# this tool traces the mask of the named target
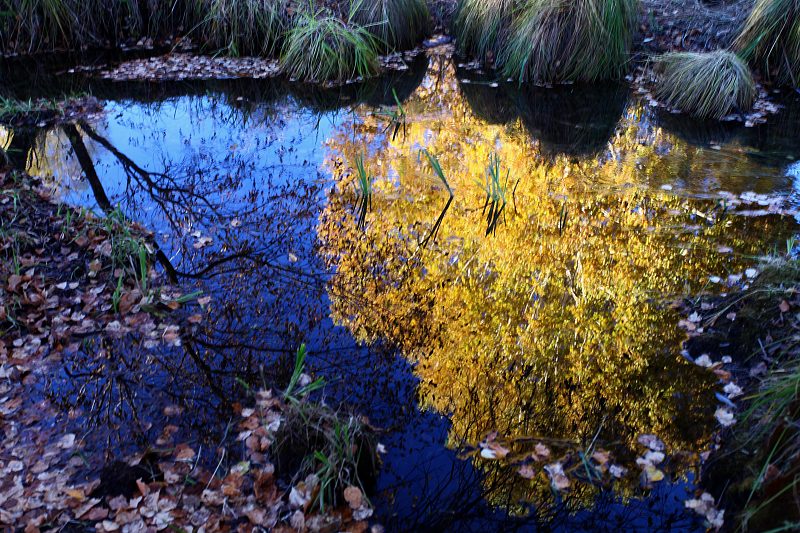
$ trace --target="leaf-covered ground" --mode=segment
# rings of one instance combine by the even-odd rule
[[[735,522],[750,530],[796,530],[800,521],[800,499],[797,491],[800,451],[800,434],[797,429],[800,346],[800,288],[800,280],[794,239],[787,242],[787,255],[778,254],[765,260],[762,272],[749,271],[741,289],[721,298],[706,298],[693,302],[694,311],[690,317],[695,323],[687,348],[696,355],[695,363],[711,368],[727,382],[716,417],[727,430],[720,435],[720,442],[704,467],[703,485],[720,499]],[[720,361],[729,361],[724,371]]]
[[[292,485],[278,480],[268,452],[281,425],[285,400],[266,391],[253,394],[251,407],[238,407],[234,417],[235,437],[212,452],[214,462],[200,461],[200,451],[173,439],[177,426],[163,427],[162,437],[152,446],[100,470],[95,465],[104,461],[84,451],[85,435],[64,429],[81,413],[63,410],[35,392],[37,382],[45,380],[56,362],[78,351],[84,339],[139,335],[152,347],[181,344],[181,329],[196,321],[198,316],[183,312],[187,303],[206,305],[206,298],[177,293],[154,268],[155,253],[149,233],[114,211],[101,216],[53,202],[47,190],[32,178],[6,170],[0,171],[0,422],[0,525],[33,531],[63,527],[101,531],[154,531],[176,526],[188,532],[203,527],[210,531],[267,529],[282,530],[365,530],[372,511],[366,498],[358,487],[346,487],[339,509],[317,505],[321,481],[312,474]],[[179,420],[181,410],[168,414]]]

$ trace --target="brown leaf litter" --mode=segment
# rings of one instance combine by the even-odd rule
[[[108,491],[89,466],[85,450],[86,435],[65,431],[69,417],[77,416],[31,394],[36,382],[46,378],[50,365],[78,350],[81,340],[90,336],[113,337],[129,333],[143,336],[151,346],[180,344],[181,325],[171,310],[179,307],[177,296],[152,266],[148,264],[146,289],[124,265],[115,261],[110,239],[116,230],[148,244],[152,236],[134,223],[118,219],[114,224],[85,211],[72,210],[53,202],[47,190],[31,177],[0,170],[0,306],[0,527],[11,527],[33,532],[44,529],[93,527],[95,531],[160,531],[176,527],[186,531],[365,531],[372,509],[358,487],[347,487],[342,507],[321,512],[315,504],[321,481],[311,474],[291,487],[277,480],[267,454],[282,419],[283,399],[263,390],[255,395],[253,408],[240,408],[238,447],[243,451],[193,449],[188,443],[172,442],[176,428],[165,427],[156,449],[144,450],[120,463],[119,469],[134,473],[129,494]],[[217,467],[210,470],[200,458],[211,454]],[[181,417],[180,407],[167,406],[170,416]]]

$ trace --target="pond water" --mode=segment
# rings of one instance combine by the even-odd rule
[[[155,233],[162,267],[185,292],[201,290],[212,299],[200,323],[184,330],[179,347],[151,349],[140,339],[89,339],[36,390],[67,410],[101,464],[153,444],[168,424],[176,424],[179,438],[212,449],[231,438],[234,403],[247,401],[247,387],[283,386],[291,375],[294,351],[305,342],[311,371],[326,378],[325,401],[362,413],[379,429],[387,452],[374,490],[378,521],[391,529],[547,529],[704,530],[703,522],[682,507],[698,474],[699,454],[709,449],[715,430],[717,378],[681,355],[685,335],[675,303],[685,296],[734,290],[726,284],[797,231],[799,140],[795,134],[800,102],[786,96],[782,113],[757,128],[695,122],[648,107],[626,85],[524,89],[461,69],[448,57],[430,56],[404,72],[364,85],[326,91],[273,79],[126,85],[52,74],[41,64],[19,77],[6,70],[7,90],[26,97],[86,89],[106,103],[104,116],[69,126],[14,131],[0,128],[0,141],[31,174],[41,176],[65,202],[98,210],[114,206]],[[511,462],[486,460],[468,451],[495,430],[519,456],[544,441],[556,455],[593,446],[608,450],[629,473],[608,486],[576,481],[568,492],[554,496],[544,473],[526,480]],[[643,451],[636,438],[655,433],[667,445],[666,480],[643,488],[635,460]],[[360,197],[354,167],[359,156],[373,179],[370,202]],[[397,94],[407,116],[396,129],[385,114]],[[421,148],[438,157],[448,185],[437,178]],[[164,416],[165,405],[185,408],[179,422]],[[487,182],[487,166],[495,155],[500,179]]]

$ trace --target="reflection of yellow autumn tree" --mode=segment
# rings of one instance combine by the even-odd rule
[[[9,148],[13,139],[13,130],[4,126],[0,126],[0,150],[5,151]]]
[[[85,188],[86,184],[82,180],[82,170],[69,141],[62,128],[57,127],[49,129],[37,131],[25,155],[25,171],[41,179],[43,183],[57,195],[63,194],[69,190],[79,190]],[[95,155],[92,145],[87,145],[90,154]]]
[[[672,451],[701,449],[713,429],[713,375],[685,361],[679,354],[683,334],[677,325],[680,315],[668,305],[675,298],[703,289],[710,276],[743,270],[740,256],[765,250],[764,236],[780,234],[781,221],[726,216],[714,202],[689,200],[626,185],[644,170],[661,172],[653,146],[632,141],[634,133],[622,131],[617,140],[626,147],[624,156],[572,161],[537,157],[536,144],[517,126],[493,126],[473,119],[456,91],[439,91],[434,98],[447,98],[445,111],[433,117],[413,114],[415,109],[427,109],[425,85],[405,107],[411,110],[407,138],[391,141],[379,135],[381,125],[373,116],[362,115],[331,141],[330,167],[338,181],[318,227],[324,253],[336,270],[330,285],[333,317],[365,342],[381,339],[397,345],[416,366],[421,404],[451,417],[450,444],[476,443],[491,429],[511,439],[538,437],[587,444],[599,431],[600,441],[615,449],[620,460],[633,462],[637,435],[656,432]],[[490,154],[495,152],[510,175],[504,193],[506,206],[494,234],[487,236],[484,183]],[[356,199],[349,163],[369,145],[364,162],[377,178],[365,230],[358,229],[353,215]],[[455,196],[434,239],[429,237],[449,195],[415,150],[422,145],[438,155]],[[719,253],[719,246],[731,247],[736,254]]]

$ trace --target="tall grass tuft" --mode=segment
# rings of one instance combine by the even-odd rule
[[[454,23],[454,31],[458,46],[460,52],[473,55],[483,61],[490,59],[496,59],[511,23],[511,16],[521,0],[461,0],[458,5],[456,17]]]
[[[279,48],[281,40],[288,26],[288,0],[210,0],[207,16],[202,24],[202,34],[205,42],[210,46],[225,51],[230,55],[274,55]]]
[[[430,16],[425,0],[352,0],[350,15],[351,21],[365,27],[377,40],[383,51],[391,51],[413,47],[417,44],[426,36],[430,29]]]
[[[35,52],[46,46],[56,46],[66,44],[74,37],[75,17],[64,0],[12,0],[4,4],[4,9],[0,10],[0,43],[3,50],[13,50],[25,52]]]
[[[377,446],[377,434],[364,420],[351,414],[335,410],[324,404],[305,400],[288,404],[284,411],[280,427],[276,434],[272,450],[277,472],[282,476],[308,480],[308,474],[315,474],[319,490],[313,487],[315,496],[314,503],[323,513],[327,507],[336,507],[344,503],[344,489],[350,486],[359,487],[363,494],[375,478],[378,469]]]
[[[281,58],[281,66],[291,77],[308,81],[344,81],[357,77],[369,77],[378,70],[377,53],[377,44],[374,36],[361,26],[351,26],[338,18],[323,11],[302,10],[296,17],[296,25],[289,31]]]
[[[593,81],[618,78],[625,72],[629,59],[629,52],[636,23],[638,0],[524,0],[512,25],[509,40],[501,55],[500,60],[505,74],[522,82],[547,83],[569,81]]]
[[[746,64],[732,52],[720,50],[706,53],[684,52],[667,53],[654,59],[654,69],[658,77],[654,95],[663,103],[697,117],[719,119],[733,112],[747,112],[752,106],[756,96],[756,88],[751,74]]]
[[[797,88],[800,80],[800,2],[796,0],[756,0],[753,8],[741,32],[734,43],[734,47],[741,56],[753,66],[761,69],[764,76],[782,84],[791,84]]]
[[[104,46],[127,40],[135,41],[143,37],[159,38],[189,33],[196,26],[201,11],[208,11],[207,3],[214,0],[6,0],[0,4],[0,50],[7,52],[28,53],[61,49],[74,50],[90,46]]]

